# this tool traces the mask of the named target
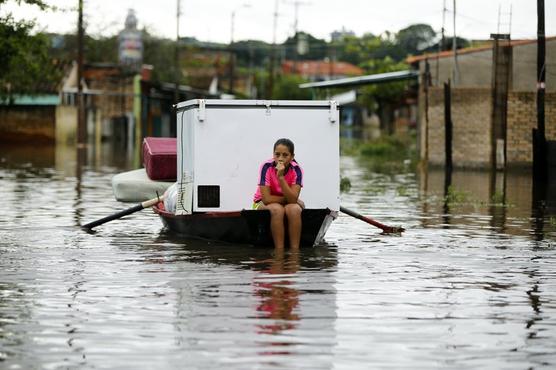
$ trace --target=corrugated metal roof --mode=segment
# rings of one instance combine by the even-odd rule
[[[330,88],[354,86],[372,84],[391,82],[405,80],[417,79],[419,74],[417,71],[409,70],[400,71],[368,75],[357,77],[344,78],[340,79],[309,83],[300,84],[299,88]]]

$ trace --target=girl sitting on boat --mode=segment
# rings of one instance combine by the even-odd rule
[[[262,164],[260,168],[258,187],[253,199],[254,203],[253,208],[259,210],[269,210],[271,215],[271,232],[275,248],[284,248],[285,227],[287,221],[290,248],[299,248],[301,233],[301,213],[304,205],[299,196],[303,182],[303,171],[294,158],[294,143],[286,138],[281,138],[274,143],[273,157]]]

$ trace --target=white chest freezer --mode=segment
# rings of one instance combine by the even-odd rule
[[[273,146],[278,138],[288,138],[295,143],[295,159],[304,170],[303,185],[300,196],[308,209],[328,208],[335,211],[339,210],[340,181],[339,162],[339,113],[335,101],[276,101],[254,100],[203,100],[196,99],[177,104],[177,153],[178,201],[177,214],[214,211],[235,211],[251,208],[258,181],[260,164],[273,157]]]

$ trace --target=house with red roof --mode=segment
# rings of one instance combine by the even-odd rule
[[[322,81],[341,78],[364,75],[364,71],[360,68],[350,63],[346,62],[326,60],[301,60],[297,61],[287,60],[282,63],[282,73],[287,74],[295,74],[309,81]]]

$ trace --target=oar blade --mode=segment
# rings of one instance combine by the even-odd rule
[[[388,226],[368,217],[362,215],[354,211],[341,206],[340,211],[353,217],[361,220],[378,228],[382,229],[384,233],[392,234],[396,233],[401,234],[405,229],[401,227]]]
[[[402,227],[390,226],[386,226],[383,230],[384,233],[393,234],[400,234],[406,230]]]

